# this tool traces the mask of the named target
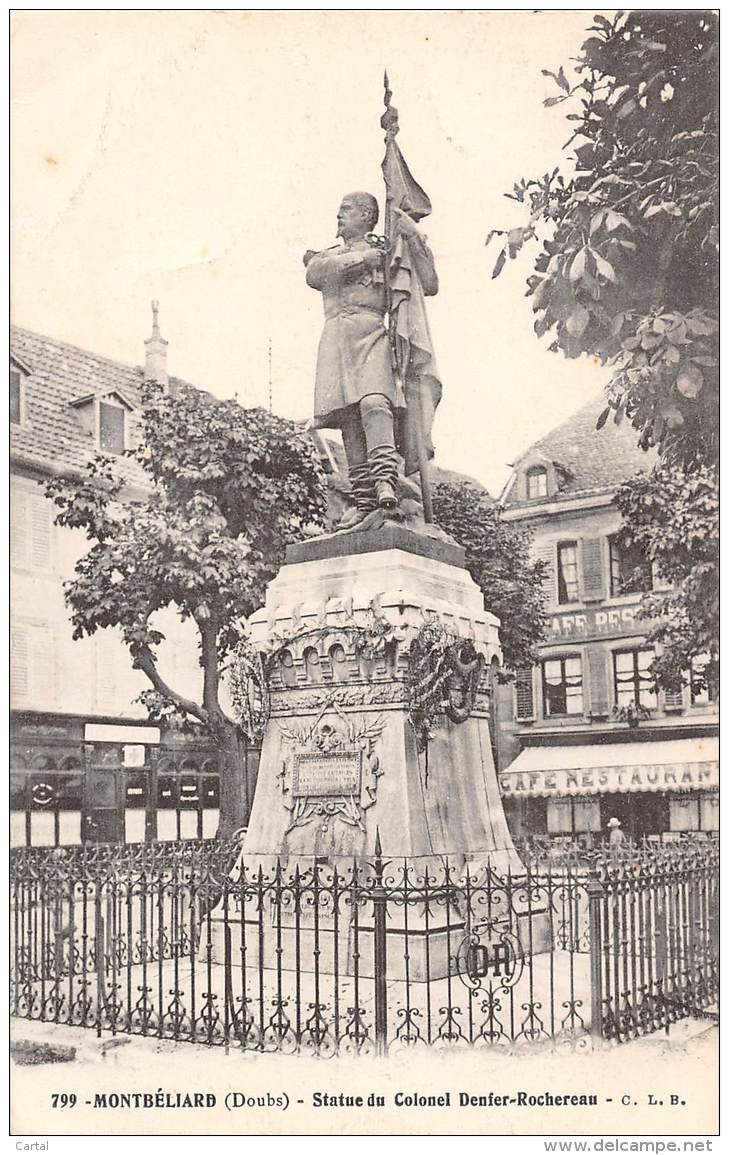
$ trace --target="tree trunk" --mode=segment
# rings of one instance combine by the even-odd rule
[[[252,798],[252,787],[248,784],[246,743],[238,727],[223,713],[218,701],[218,659],[215,622],[206,621],[198,624],[201,632],[204,669],[203,703],[199,704],[178,694],[161,678],[151,651],[145,649],[137,656],[136,664],[146,675],[157,693],[172,701],[205,726],[215,741],[220,755],[220,803],[218,837],[228,838],[247,824]]]
[[[235,724],[222,717],[216,727],[217,744],[220,751],[220,813],[217,835],[221,838],[228,838],[247,824],[251,801],[248,785],[245,742]]]

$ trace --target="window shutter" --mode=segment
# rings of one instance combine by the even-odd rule
[[[547,607],[553,607],[556,603],[555,549],[553,544],[539,546],[533,550],[533,561],[541,561],[545,563],[543,584],[542,589]]]
[[[517,720],[526,720],[534,718],[534,698],[533,675],[532,667],[522,667],[516,670],[515,683],[515,712]]]
[[[47,627],[39,626],[32,629],[31,663],[31,683],[33,704],[43,709],[51,708],[55,705],[56,693],[56,641],[54,633]]]
[[[24,701],[28,698],[29,688],[29,642],[28,633],[25,629],[17,628],[12,631],[11,642],[11,695],[13,700]]]
[[[14,492],[11,501],[11,565],[22,568],[26,567],[28,562],[29,539],[28,526],[28,495],[22,492]]]
[[[592,646],[586,648],[589,704],[589,712],[591,716],[606,716],[609,710],[608,668],[609,654],[602,646]]]
[[[10,422],[13,424],[20,424],[22,415],[21,394],[22,385],[20,372],[16,370],[11,369],[9,374],[10,382]]]
[[[599,600],[605,597],[604,568],[602,538],[588,538],[581,541],[582,577],[582,592],[584,600]]]
[[[11,642],[11,682],[13,698],[19,702],[28,703],[40,709],[52,709],[56,704],[56,637],[52,630],[45,626],[30,624],[13,630]]]
[[[30,504],[31,556],[31,564],[34,569],[48,569],[51,561],[51,512],[48,502],[44,497],[39,496],[31,498]]]

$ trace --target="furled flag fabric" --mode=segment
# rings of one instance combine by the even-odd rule
[[[397,357],[407,409],[397,411],[400,418],[398,434],[398,446],[405,460],[405,473],[409,475],[418,469],[417,430],[416,422],[419,421],[427,457],[433,457],[432,428],[435,411],[442,395],[442,387],[434,356],[425,307],[423,288],[416,270],[413,265],[409,242],[400,235],[396,240],[391,255],[390,275],[392,322],[395,326]]]
[[[395,206],[402,209],[416,222],[431,213],[432,205],[427,195],[412,175],[396,141],[388,135],[385,156],[381,164],[388,197]],[[397,115],[396,110],[391,110]]]
[[[435,360],[425,307],[424,292],[411,249],[417,242],[396,234],[394,215],[388,211],[390,249],[389,268],[391,332],[394,328],[397,358],[407,409],[399,412],[398,446],[405,459],[405,474],[414,473],[418,467],[417,443],[419,423],[426,453],[430,457],[434,456],[431,433],[435,410],[441,398],[442,387]],[[399,129],[397,110],[390,105],[391,92],[385,75],[385,112],[380,122],[386,133],[386,148],[382,166],[388,205],[400,209],[416,222],[430,213],[432,208],[429,198],[413,177],[394,138]]]

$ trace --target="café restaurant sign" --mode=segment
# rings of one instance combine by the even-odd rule
[[[555,796],[585,795],[615,792],[632,792],[704,790],[718,788],[718,764],[714,762],[657,765],[630,765],[583,769],[507,771],[499,776],[503,796]]]
[[[644,633],[646,629],[646,621],[637,621],[638,601],[637,603],[611,608],[587,608],[583,611],[557,614],[551,617],[548,622],[548,636],[550,640],[583,639],[610,636],[621,636],[628,633]]]

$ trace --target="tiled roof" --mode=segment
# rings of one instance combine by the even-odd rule
[[[10,439],[11,459],[53,473],[73,472],[81,468],[98,450],[94,440],[86,431],[72,403],[90,395],[102,395],[117,390],[135,406],[140,406],[140,389],[143,378],[143,368],[123,364],[57,340],[12,325],[10,339],[10,350],[31,372],[25,380],[25,411],[23,425],[11,427]],[[149,484],[147,476],[136,463],[120,456],[117,467],[130,483]],[[132,415],[132,435],[134,431],[134,419]]]
[[[640,471],[649,471],[656,462],[656,451],[642,451],[637,444],[638,434],[627,420],[616,426],[611,416],[601,430],[596,429],[597,419],[606,406],[606,396],[602,393],[593,398],[569,418],[531,446],[515,463],[515,471],[540,458],[555,464],[562,478],[557,497],[607,493],[611,492],[624,480]],[[507,507],[543,504],[554,500],[556,495],[527,502],[517,500],[512,478],[505,488],[502,500]]]

